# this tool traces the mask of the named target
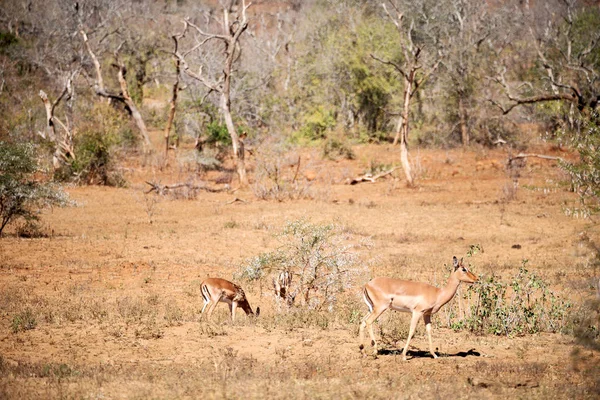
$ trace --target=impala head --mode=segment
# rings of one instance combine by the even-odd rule
[[[244,297],[244,299],[238,302],[238,307],[242,308],[243,311],[248,315],[259,316],[260,314],[260,308],[258,307],[257,306],[256,311],[253,311],[248,301]]]
[[[474,283],[478,281],[478,277],[468,270],[469,269],[463,265],[463,258],[459,261],[455,255],[453,258],[454,274],[458,279],[460,281],[468,283]]]

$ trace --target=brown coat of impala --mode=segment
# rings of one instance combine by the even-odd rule
[[[369,312],[362,320],[359,331],[361,352],[363,350],[364,330],[368,326],[372,346],[374,346],[374,354],[377,354],[377,345],[373,331],[372,324],[382,313],[388,309],[405,312],[412,313],[412,317],[407,341],[402,354],[405,361],[409,344],[419,319],[423,318],[428,336],[430,351],[434,358],[438,358],[433,349],[431,334],[431,316],[436,313],[453,298],[461,282],[474,283],[478,281],[477,277],[464,266],[462,260],[458,261],[456,257],[453,257],[454,270],[450,276],[447,285],[443,288],[438,288],[425,283],[383,277],[375,278],[366,284],[363,293],[364,300],[369,308]]]
[[[204,301],[204,305],[201,313],[203,314],[206,309],[207,313],[207,319],[210,319],[212,313],[219,302],[224,302],[228,304],[230,309],[232,321],[235,320],[236,307],[240,307],[248,315],[255,315],[249,303],[243,290],[240,286],[221,278],[208,278],[201,283],[201,291]],[[258,316],[261,310],[257,307],[256,314]]]

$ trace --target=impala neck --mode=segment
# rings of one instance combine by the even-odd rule
[[[437,309],[438,309],[450,301],[455,295],[460,284],[460,279],[456,278],[454,274],[452,274],[449,279],[448,283],[444,288],[440,289],[438,296],[437,305]]]

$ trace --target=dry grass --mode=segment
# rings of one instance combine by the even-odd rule
[[[144,197],[144,180],[150,177],[165,184],[179,181],[183,176],[176,166],[154,170],[132,163],[129,188],[82,187],[68,190],[80,206],[54,210],[43,216],[43,227],[52,231],[25,239],[10,234],[0,241],[0,398],[435,398],[446,397],[483,398],[598,398],[598,352],[578,345],[573,335],[544,333],[503,336],[449,329],[450,313],[460,313],[457,299],[435,317],[434,344],[442,355],[438,361],[430,358],[422,324],[412,342],[409,362],[402,362],[399,354],[406,338],[408,315],[388,312],[375,324],[383,349],[378,358],[362,357],[358,350],[357,325],[366,311],[356,287],[341,298],[334,313],[296,309],[289,312],[277,311],[268,283],[245,285],[252,307],[261,306],[260,318],[246,318],[240,310],[236,322],[231,324],[226,306],[220,304],[210,323],[201,318],[200,282],[207,276],[231,277],[244,261],[279,245],[274,235],[286,222],[306,218],[315,223],[338,223],[355,235],[372,238],[373,246],[361,255],[373,263],[370,276],[387,275],[444,285],[452,255],[465,256],[471,244],[480,244],[484,251],[468,259],[475,273],[509,282],[527,258],[527,265],[558,295],[574,303],[572,315],[593,325],[594,321],[576,314],[590,309],[581,306],[594,292],[598,274],[597,257],[589,243],[600,243],[598,226],[565,216],[560,207],[574,199],[556,183],[560,174],[552,162],[532,162],[520,168],[517,192],[507,194],[502,152],[420,151],[418,160],[422,173],[418,189],[404,187],[400,171],[376,184],[344,185],[345,178],[361,174],[375,163],[390,165],[397,163],[395,148],[370,146],[355,149],[356,160],[322,161],[311,154],[303,166],[315,173],[310,189],[321,195],[291,200],[257,200],[251,189],[219,193],[198,192],[194,200]],[[209,172],[202,179],[219,178]]]

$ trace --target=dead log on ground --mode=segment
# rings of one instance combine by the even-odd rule
[[[203,190],[212,193],[224,192],[229,190],[229,187],[223,188],[212,188],[204,184],[197,185],[190,183],[179,183],[168,185],[163,185],[159,183],[146,181],[146,182],[151,188],[144,193],[148,194],[152,192],[155,192],[160,195],[165,195],[166,191],[174,190],[182,188],[186,188],[190,190]]]
[[[355,178],[349,181],[349,185],[354,185],[363,182],[369,182],[373,183],[378,179],[385,176],[389,175],[397,169],[402,168],[399,166],[395,167],[394,167],[389,170],[379,173],[380,174],[373,175],[369,173],[363,175]]]

